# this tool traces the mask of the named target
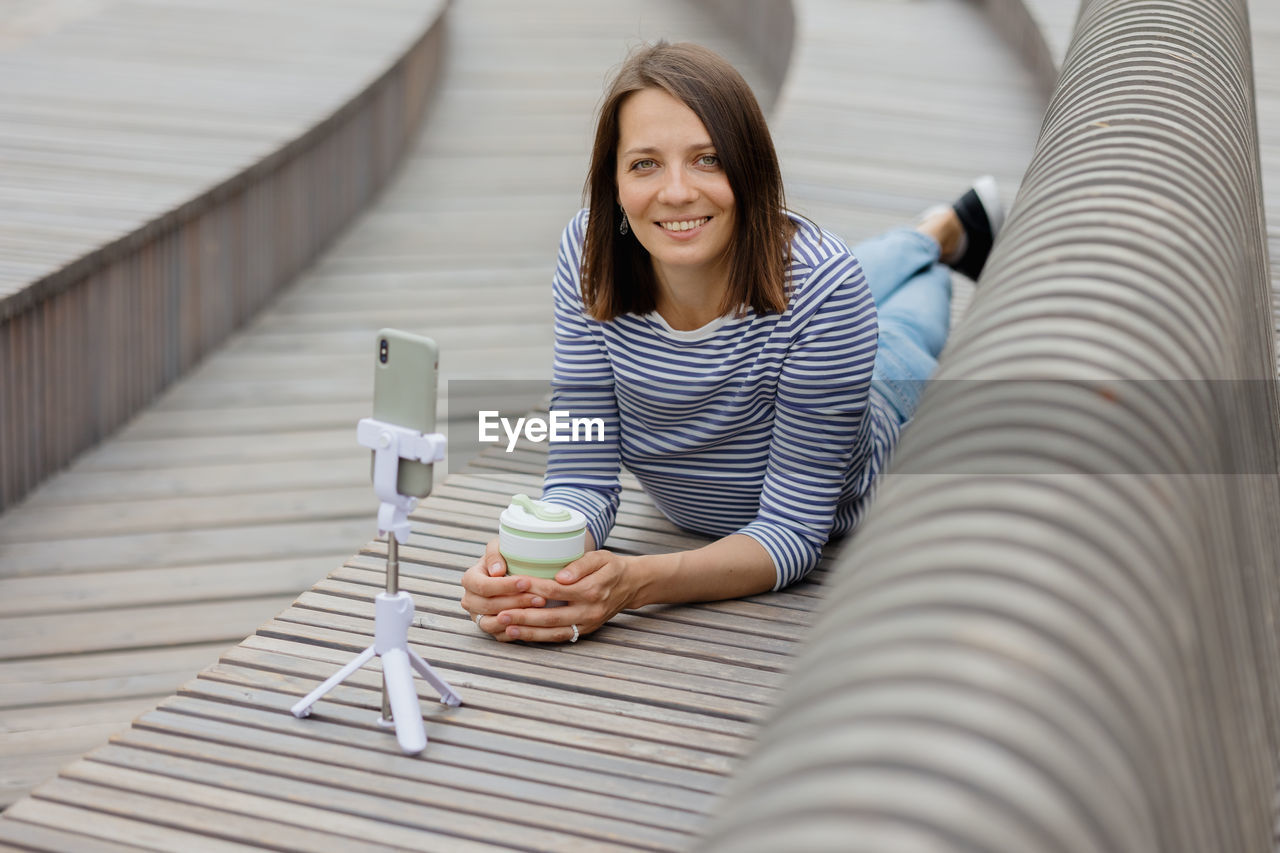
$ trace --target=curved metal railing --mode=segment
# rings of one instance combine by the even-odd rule
[[[1246,0],[1089,0],[1083,6],[1032,164],[969,314],[955,333],[866,524],[844,549],[824,607],[756,753],[742,767],[703,844],[707,850],[776,850],[1189,851],[1269,850],[1277,739],[1277,557],[1280,553],[1277,449],[1280,440]]]

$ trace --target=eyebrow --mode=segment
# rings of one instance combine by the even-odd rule
[[[621,153],[621,157],[628,157],[640,154],[655,154],[660,153],[659,148],[652,146],[642,146],[629,149]],[[715,145],[709,140],[707,141],[688,146],[685,150],[690,151],[702,149],[715,149]]]

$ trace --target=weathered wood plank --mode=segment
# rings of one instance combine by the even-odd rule
[[[236,647],[225,650],[219,658],[219,663],[320,680],[350,659],[350,655],[339,650],[255,634]],[[607,713],[616,711],[618,705],[608,698],[594,693],[569,690],[537,682],[490,675],[474,670],[446,667],[436,660],[431,665],[450,680],[484,692],[492,703],[503,701],[500,697],[514,698],[549,705],[560,705]],[[755,727],[753,723],[713,716],[700,711],[687,711],[659,705],[642,705],[637,703],[627,710],[627,720],[646,720],[670,726],[696,729],[699,743],[710,750],[733,755],[744,747],[741,739],[754,737]],[[371,671],[360,675],[355,683],[376,687],[378,675]],[[184,687],[184,693],[197,691],[205,682],[195,680]],[[675,744],[685,743],[686,734],[678,732],[669,736]],[[701,740],[707,732],[712,733],[707,740]]]
[[[0,809],[5,809],[29,794],[35,786],[55,776],[59,770],[81,758],[85,751],[100,745],[106,738],[121,726],[104,730],[99,737],[88,743],[83,742],[74,737],[65,738],[65,746],[60,744],[47,744],[43,750],[26,755],[7,756],[2,766],[4,770],[0,774]],[[0,819],[0,828],[8,822]]]
[[[568,775],[571,783],[595,790],[603,784],[621,796],[698,811],[712,802],[711,796],[722,788],[725,780],[719,773],[692,766],[657,762],[641,757],[594,748],[589,742],[539,739],[537,729],[528,729],[521,718],[471,715],[466,724],[429,729],[430,743],[482,751],[536,763],[543,774]],[[305,682],[240,667],[224,682],[205,674],[185,686],[180,697],[165,701],[164,707],[221,720],[243,720],[270,731],[302,734],[323,742],[382,751],[394,748],[383,731],[371,723],[375,716],[377,680],[363,681],[364,671],[356,686],[343,686],[340,700],[324,704],[324,714],[297,721],[287,711],[298,695],[286,691]],[[195,705],[177,704],[185,697],[207,700]],[[579,770],[589,774],[582,779],[571,778]],[[423,708],[436,711],[428,700]]]
[[[242,814],[299,829],[292,845],[339,845],[344,850],[439,850],[442,846],[463,850],[493,850],[491,845],[477,845],[464,838],[432,831],[447,823],[443,811],[415,809],[385,789],[372,796],[357,788],[336,791],[332,786],[295,780],[281,774],[241,771],[206,760],[196,761],[174,757],[159,762],[155,752],[109,747],[68,768],[63,777],[110,789],[119,788],[150,798],[169,800],[224,811],[231,817]],[[318,767],[314,775],[325,778],[325,768]]]
[[[133,829],[138,824],[147,823],[159,828],[178,827],[198,833],[200,837],[193,848],[182,846],[173,849],[203,849],[212,841],[225,842],[211,849],[233,849],[241,845],[285,847],[302,845],[313,849],[334,843],[333,835],[281,820],[252,817],[232,811],[165,797],[163,809],[158,809],[156,800],[149,792],[80,781],[76,775],[95,775],[72,771],[72,775],[62,775],[40,788],[39,799],[120,818],[128,822],[131,831],[145,837],[149,832]],[[352,837],[342,837],[343,849],[373,853],[390,853],[395,847]],[[210,799],[219,805],[231,799],[230,794],[210,789]],[[96,832],[104,821],[99,816],[87,821]],[[181,794],[179,783],[171,782],[174,792]],[[171,840],[181,837],[166,834]],[[116,777],[124,776],[123,772],[117,771]]]
[[[267,615],[288,605],[293,595],[253,599],[240,599],[222,602],[171,604],[153,607],[116,608],[100,612],[89,612],[76,616],[74,630],[68,630],[69,618],[60,613],[0,618],[0,661],[28,658],[43,654],[60,655],[171,645],[186,642],[209,643],[219,641],[234,643],[255,629]]]
[[[48,826],[28,823],[16,819],[0,821],[0,848],[9,851],[47,851],[51,853],[74,850],[78,853],[136,853],[138,847],[134,844],[118,843],[86,836]],[[15,847],[3,842],[11,842]]]
[[[739,684],[733,680],[739,670],[731,666],[702,668],[720,672],[697,677],[664,669],[650,669],[649,662],[661,659],[658,655],[611,645],[606,658],[601,650],[591,654],[590,665],[575,666],[574,656],[589,654],[560,648],[544,649],[514,644],[498,644],[461,616],[452,620],[430,620],[444,625],[438,629],[410,627],[410,642],[418,644],[424,657],[444,664],[495,675],[512,675],[549,685],[650,702],[663,706],[712,712],[734,719],[754,720],[772,696],[771,688],[757,684]],[[355,652],[372,643],[372,621],[330,612],[320,613],[295,607],[282,612],[279,618],[258,628],[266,636],[327,641]]]
[[[382,821],[396,821],[423,829],[447,827],[449,832],[477,838],[494,838],[528,829],[534,846],[553,850],[573,835],[584,836],[575,847],[586,850],[591,843],[607,848],[619,845],[668,850],[681,845],[698,822],[696,814],[606,796],[582,789],[571,791],[539,778],[509,773],[490,756],[472,751],[465,753],[466,765],[434,761],[431,774],[417,773],[424,763],[389,750],[370,764],[367,751],[278,733],[265,734],[256,728],[187,715],[156,712],[144,719],[136,733],[92,757],[92,761],[152,769],[151,785],[183,784],[172,779],[200,779],[200,772],[221,787],[248,788],[253,797],[228,795],[264,816],[287,821],[289,816],[272,814],[282,798],[306,804],[309,813],[314,807],[339,814],[358,806],[361,812]],[[146,761],[147,754],[120,748],[127,743],[150,751],[161,748],[180,758],[175,761]],[[134,786],[148,782],[149,773],[130,773]],[[365,824],[367,837],[377,837],[376,826]],[[229,765],[235,770],[212,769]],[[664,818],[674,826],[663,828]],[[75,771],[63,776],[82,776]]]
[[[11,709],[5,715],[5,730],[0,738],[6,738],[5,745],[0,750],[8,754],[17,754],[25,749],[23,737],[11,737],[17,735],[42,733],[69,726],[80,728],[121,727],[119,721],[122,714],[128,719],[146,710],[155,698],[112,699],[107,701],[79,703],[72,705],[40,705]]]
[[[194,672],[215,661],[227,643],[217,642],[155,649],[130,649],[116,653],[102,652],[93,655],[51,656],[0,662],[0,692],[7,708],[18,709],[31,706],[74,705],[91,702],[168,695]],[[11,726],[6,713],[5,726]]]
[[[286,559],[300,556],[350,553],[354,544],[367,538],[370,526],[369,518],[363,515],[359,520],[348,519],[298,522],[267,525],[238,525],[206,530],[172,530],[116,536],[98,536],[64,540],[52,545],[47,542],[0,543],[0,577],[24,577],[40,574],[87,572],[144,567],[214,564],[239,560]]]
[[[150,606],[186,602],[278,597],[295,594],[326,574],[333,564],[324,558],[295,558],[90,573],[0,579],[0,617],[19,616],[42,612],[74,613],[80,611],[125,607]]]
[[[242,844],[213,838],[200,831],[177,830],[144,817],[138,818],[85,808],[53,798],[26,798],[7,808],[0,827],[12,821],[59,828],[74,827],[76,836],[83,835],[88,839],[85,849],[92,849],[92,844],[101,841],[116,845],[127,845],[130,849],[179,850],[206,853],[235,853],[244,849]],[[65,794],[67,789],[60,780],[55,779],[47,784],[59,786],[59,793]]]
[[[457,665],[458,656],[431,655],[432,665],[452,683],[466,689],[469,707],[518,718],[548,718],[589,731],[616,733],[616,714],[625,714],[630,735],[643,741],[683,748],[696,741],[700,752],[734,756],[742,753],[754,732],[754,723],[724,718],[710,702],[708,708],[680,708],[657,702],[640,692],[628,697],[623,689],[608,694],[585,691],[547,681],[523,680],[499,671]],[[239,684],[264,684],[280,690],[285,683],[300,688],[306,683],[299,678],[318,681],[332,673],[344,660],[317,661],[258,651],[256,642],[249,650],[225,653],[220,664],[203,672],[204,677]],[[348,680],[347,684],[376,690],[380,682],[373,671]],[[275,646],[296,655],[296,644],[275,640]],[[284,677],[284,682],[255,673],[246,672],[246,667]],[[431,705],[431,690],[426,690],[426,703]],[[459,724],[468,724],[470,717],[459,717]]]
[[[522,781],[535,780],[550,787],[549,792],[526,792],[517,794],[534,802],[545,802],[548,794],[559,795],[576,790],[603,795],[598,809],[634,808],[627,820],[650,822],[654,825],[678,827],[685,832],[695,828],[699,817],[713,801],[712,795],[674,782],[682,777],[673,775],[666,785],[639,779],[635,761],[628,762],[586,751],[559,754],[552,762],[546,749],[530,748],[533,743],[517,734],[488,733],[465,726],[440,725],[431,727],[431,760],[442,766],[477,772],[481,775],[463,787],[478,785],[490,792],[516,797],[515,787],[503,793],[502,783],[488,778],[498,774]],[[303,726],[290,726],[294,734],[317,738],[321,744],[338,744],[342,752],[307,754],[332,765],[357,768],[366,766],[365,755],[355,749],[387,750],[387,740],[375,730],[314,720]],[[166,703],[164,708],[198,717],[282,733],[289,717],[278,712],[182,698]],[[397,779],[447,779],[416,762],[397,767]],[[146,745],[147,750],[166,751],[165,735],[147,736],[145,729],[129,734],[128,745]],[[245,766],[260,769],[261,762],[249,761]],[[270,770],[286,776],[282,766]],[[275,694],[253,692],[257,698]]]
[[[441,743],[467,743],[483,750],[508,754],[553,765],[615,773],[660,785],[711,792],[719,790],[740,753],[726,755],[664,740],[635,739],[619,729],[618,718],[629,719],[627,704],[615,703],[614,724],[605,730],[581,727],[568,712],[547,716],[479,706],[460,712],[429,701],[422,703],[429,738],[435,731]],[[322,714],[318,705],[314,721],[362,727],[377,738],[367,741],[354,734],[333,742],[338,744],[363,743],[364,749],[398,755],[398,747],[376,723],[380,701],[377,680],[364,684],[344,683],[325,697]],[[221,681],[246,696],[262,696],[261,691],[287,692],[297,695],[310,683],[280,673],[224,667],[206,672],[193,690],[208,690],[207,682]],[[148,727],[143,718],[135,729]],[[306,726],[294,730],[305,736]],[[641,796],[639,790],[630,792],[631,797]],[[359,766],[368,766],[368,754]]]
[[[175,529],[220,528],[329,519],[342,520],[356,516],[376,514],[377,500],[367,485],[351,485],[339,488],[260,492],[247,494],[112,501],[77,507],[75,525],[69,529],[64,519],[34,507],[21,507],[0,517],[0,541],[9,543],[26,542],[45,542],[57,538],[103,537],[159,532]]]

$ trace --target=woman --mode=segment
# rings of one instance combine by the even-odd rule
[[[747,83],[723,58],[697,45],[660,43],[635,52],[618,72],[601,110],[587,185],[589,204],[564,231],[554,283],[556,333],[553,408],[606,422],[604,440],[552,445],[542,498],[583,512],[588,520],[588,553],[551,579],[508,576],[495,540],[463,577],[463,607],[483,630],[501,640],[564,642],[596,630],[620,610],[651,604],[735,598],[784,587],[812,570],[826,541],[855,527],[946,339],[950,307],[950,266],[977,278],[1001,219],[993,182],[983,178],[952,207],[931,210],[914,230],[893,231],[850,251],[839,239],[785,210],[780,169],[765,120]],[[627,465],[666,516],[681,527],[718,538],[704,547],[670,554],[627,556],[592,549],[607,539],[618,506],[620,465]]]

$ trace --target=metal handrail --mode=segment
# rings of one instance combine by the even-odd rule
[[[1246,0],[1086,0],[1025,181],[967,316],[956,330],[868,518],[842,552],[822,611],[756,751],[737,774],[701,846],[707,851],[820,850],[1147,851],[1249,851],[1269,849],[1277,748],[1280,515],[1280,426]]]

